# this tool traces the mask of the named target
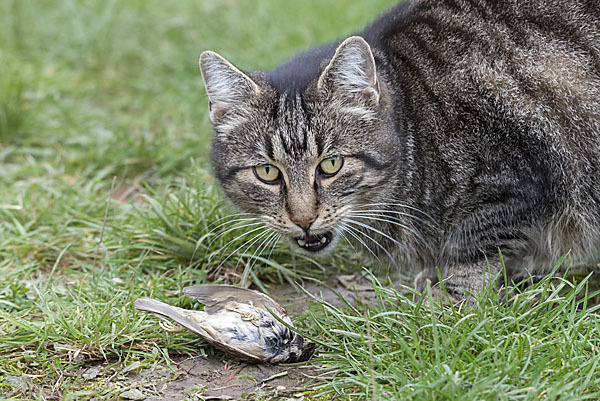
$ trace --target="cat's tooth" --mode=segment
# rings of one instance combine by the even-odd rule
[[[300,239],[298,239],[297,242],[299,246],[304,247],[306,243],[304,240]]]
[[[327,240],[326,237],[322,237],[320,240],[321,243],[324,244],[325,244]]]

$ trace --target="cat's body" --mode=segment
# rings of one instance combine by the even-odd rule
[[[547,0],[421,0],[398,5],[357,36],[306,52],[268,73],[243,73],[212,52],[204,52],[200,62],[211,104],[211,116],[216,132],[213,144],[213,165],[225,193],[243,209],[260,215],[270,227],[291,238],[307,251],[325,252],[342,236],[374,254],[390,258],[397,266],[426,272],[421,276],[435,279],[435,267],[439,267],[448,292],[460,299],[465,290],[477,292],[500,267],[498,255],[501,250],[510,275],[516,278],[546,273],[564,253],[576,264],[590,263],[600,256],[600,3],[590,0],[562,2]]]

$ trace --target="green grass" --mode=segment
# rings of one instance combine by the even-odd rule
[[[599,292],[590,293],[587,279],[576,284],[560,279],[546,279],[522,292],[506,305],[499,304],[498,297],[479,296],[474,307],[442,309],[432,301],[430,288],[424,295],[402,292],[382,285],[373,277],[377,303],[369,308],[348,306],[344,311],[322,303],[308,319],[318,328],[318,338],[328,346],[321,358],[331,367],[325,369],[324,375],[331,382],[318,387],[326,392],[340,393],[351,399],[372,398],[375,392],[380,399],[493,400],[594,400],[600,397],[599,363],[600,321],[597,315],[600,305],[590,306],[587,302]]]
[[[145,1],[7,0],[0,2],[0,236],[0,372],[0,398],[45,399],[116,398],[121,390],[115,382],[87,381],[80,376],[83,365],[106,363],[106,372],[116,375],[139,361],[143,367],[168,367],[173,356],[214,352],[190,334],[166,334],[154,321],[133,311],[132,301],[147,294],[185,307],[193,304],[178,294],[183,286],[205,282],[247,281],[267,291],[279,282],[300,282],[307,277],[322,278],[341,268],[360,269],[360,260],[345,248],[329,260],[311,261],[293,255],[283,242],[271,249],[262,237],[250,247],[253,236],[227,205],[215,187],[207,160],[211,131],[197,60],[200,51],[213,48],[244,69],[269,68],[300,50],[357,31],[394,0],[365,2],[323,1],[281,2],[270,0]],[[554,284],[544,282],[507,308],[482,299],[475,312],[431,309],[386,287],[375,285],[380,303],[371,308],[349,306],[340,310],[319,303],[297,321],[306,333],[329,346],[321,348],[329,379],[318,384],[325,400],[334,392],[344,399],[366,399],[376,387],[380,399],[599,399],[599,321],[594,310],[581,301],[585,286],[557,291]],[[543,299],[532,307],[530,298],[537,293]]]

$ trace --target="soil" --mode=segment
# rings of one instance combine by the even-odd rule
[[[318,375],[317,367],[310,365],[254,365],[243,363],[235,363],[231,365],[221,358],[211,359],[198,357],[183,360],[178,363],[178,370],[175,374],[176,377],[165,380],[155,396],[151,396],[144,399],[153,401],[166,400],[172,401],[195,397],[204,400],[238,400],[248,398],[300,398],[302,394],[311,390],[309,378]]]

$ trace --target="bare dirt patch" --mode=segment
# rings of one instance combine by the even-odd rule
[[[222,359],[208,359],[199,357],[182,360],[178,365],[178,371],[175,378],[164,382],[159,395],[148,397],[147,400],[157,401],[162,400],[180,400],[190,397],[207,400],[235,400],[260,397],[268,399],[280,397],[288,398],[311,390],[310,379],[318,374],[317,367],[311,364],[303,365],[254,365],[242,363],[236,363],[230,364]]]

